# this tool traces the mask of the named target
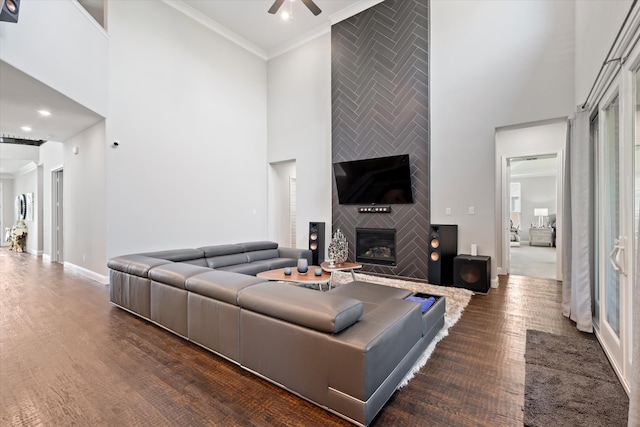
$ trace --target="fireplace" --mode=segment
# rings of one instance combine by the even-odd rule
[[[396,229],[368,228],[356,228],[355,260],[357,263],[372,264],[388,266],[396,266],[396,244],[395,239],[396,233]]]

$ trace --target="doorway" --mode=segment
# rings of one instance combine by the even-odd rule
[[[558,201],[557,192],[557,154],[552,154],[529,157],[518,157],[508,158],[509,180],[509,225],[510,229],[509,256],[509,274],[557,280],[556,221]]]
[[[297,235],[297,211],[296,170],[296,160],[280,162],[270,164],[269,178],[268,185],[269,191],[268,220],[269,228],[268,232],[269,238],[275,240],[281,247],[296,247]]]
[[[0,231],[2,234],[0,238],[0,246],[4,246],[7,244],[7,240],[8,234],[5,230],[6,226],[4,220],[4,199],[3,182],[0,182]]]
[[[51,261],[53,262],[64,263],[64,249],[63,206],[63,169],[61,168],[52,171],[52,189],[51,193],[52,207],[52,242]]]
[[[496,258],[498,262],[497,270],[499,275],[507,275],[512,273],[511,269],[512,213],[515,208],[511,205],[520,202],[518,215],[514,217],[519,223],[520,248],[526,246],[538,252],[544,248],[544,244],[552,248],[555,241],[555,249],[547,250],[546,259],[555,252],[555,276],[550,275],[556,280],[562,281],[562,205],[564,178],[564,154],[567,138],[567,117],[499,128],[496,129],[496,232]],[[522,205],[522,186],[519,200],[511,200],[511,170],[513,166],[519,176],[512,181],[520,182],[534,173],[525,171],[517,171],[530,166],[527,162],[532,160],[548,163],[547,168],[555,172],[555,191],[547,190],[545,198],[533,199],[528,207]],[[555,212],[555,234],[549,235],[549,231],[541,230],[548,225]],[[535,244],[529,245],[532,228]],[[526,271],[528,277],[539,277]],[[540,173],[550,175],[551,172]]]

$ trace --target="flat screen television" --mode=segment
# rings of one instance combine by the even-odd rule
[[[385,157],[333,163],[338,196],[340,204],[408,204],[413,203],[409,154]]]

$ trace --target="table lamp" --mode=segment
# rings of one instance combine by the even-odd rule
[[[548,208],[535,208],[534,211],[534,216],[540,217],[539,218],[538,228],[544,228],[544,217],[548,216]]]

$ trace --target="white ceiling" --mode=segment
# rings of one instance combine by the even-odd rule
[[[322,11],[318,16],[314,16],[300,0],[285,0],[276,15],[266,13],[273,4],[273,0],[186,0],[179,1],[169,0],[164,1],[186,13],[195,12],[195,18],[200,13],[204,19],[213,21],[238,36],[240,42],[244,41],[255,47],[254,51],[264,57],[269,58],[278,54],[289,47],[316,35],[321,32],[329,30],[331,25],[383,1],[381,0],[353,0],[349,1],[327,0],[313,0]],[[293,20],[283,20],[280,15],[282,11],[290,9],[293,13]]]
[[[0,133],[4,136],[15,136],[23,138],[63,141],[101,120],[101,116],[84,107],[48,86],[20,71],[5,62],[0,61]],[[39,114],[38,110],[48,110],[52,116],[44,117]],[[22,125],[32,127],[32,132],[26,132],[21,129]]]
[[[557,171],[558,167],[556,155],[552,155],[548,156],[538,156],[522,158],[512,159],[510,165],[510,175],[512,180],[516,180],[522,178],[548,176],[557,176]]]
[[[265,59],[269,59],[329,30],[331,25],[368,8],[384,0],[356,0],[348,1],[326,0],[313,0],[323,12],[315,17],[300,0],[295,0],[291,6],[294,19],[285,21],[280,16],[267,13],[274,0],[163,0],[164,2]],[[0,135],[20,138],[64,141],[103,119],[95,113],[4,62],[0,60]],[[0,173],[12,174],[32,160],[19,161],[0,158]],[[90,15],[99,16],[100,0],[82,0],[83,5],[91,7]],[[52,112],[50,117],[42,117],[38,113],[42,108]],[[290,0],[285,0],[279,11],[288,10]],[[33,129],[29,132],[22,131],[21,126],[28,126]],[[19,20],[17,24],[5,23],[1,25],[19,25]]]

